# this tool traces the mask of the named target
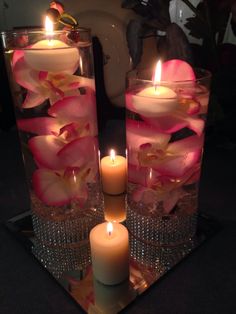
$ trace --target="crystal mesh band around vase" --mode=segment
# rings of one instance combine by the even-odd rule
[[[134,209],[128,206],[127,211],[127,226],[131,234],[138,240],[153,245],[164,246],[179,245],[187,242],[193,238],[196,232],[197,222],[197,213],[186,215],[179,215],[147,216],[139,213]]]
[[[82,241],[77,242],[73,244],[63,244],[47,245],[41,242],[37,239],[35,239],[33,247],[33,253],[35,256],[50,273],[52,273],[55,278],[60,278],[67,273],[71,271],[78,270],[78,271],[86,269],[89,264],[91,259],[90,254],[90,248],[88,240]]]
[[[164,273],[168,270],[172,268],[175,264],[194,249],[198,244],[198,240],[195,238],[189,240],[188,242],[180,244],[176,244],[172,246],[169,245],[165,246],[158,245],[157,243],[148,243],[141,240],[141,241],[131,234],[130,235],[130,253],[132,258],[140,264],[151,269],[155,269],[160,274]]]

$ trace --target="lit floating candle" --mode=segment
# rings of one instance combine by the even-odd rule
[[[144,116],[149,117],[153,117],[165,114],[173,110],[178,106],[177,97],[176,93],[171,89],[167,87],[160,85],[161,79],[161,63],[159,60],[157,63],[153,80],[153,86],[146,87],[135,95],[132,96],[132,100],[133,106],[136,112]]]
[[[105,220],[108,221],[117,222],[121,222],[125,221],[126,217],[125,195],[126,194],[116,195],[112,195],[104,194],[104,210]]]
[[[77,48],[71,47],[65,43],[59,40],[53,39],[54,34],[53,29],[53,24],[51,20],[46,16],[45,23],[45,29],[46,35],[48,39],[43,40],[39,41],[27,49],[25,49],[25,60],[28,65],[34,69],[39,71],[58,72],[74,72],[76,67],[79,63],[79,52]]]
[[[96,226],[91,230],[90,235],[90,242],[92,262],[93,272],[95,278],[102,283],[108,285],[114,285],[120,283],[125,280],[129,277],[129,243],[128,230],[122,225],[118,223],[103,223]]]
[[[100,164],[101,175],[103,190],[105,193],[113,195],[117,195],[122,193],[126,190],[127,178],[127,165],[126,158],[122,156],[118,155],[116,155],[114,150],[112,149],[110,153],[110,156],[106,156],[101,159],[101,166]]]

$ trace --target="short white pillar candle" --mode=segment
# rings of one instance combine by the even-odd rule
[[[105,222],[96,226],[91,230],[90,235],[90,242],[92,262],[93,272],[95,278],[102,283],[108,285],[114,285],[120,283],[129,277],[129,240],[128,231],[126,227],[118,223]]]

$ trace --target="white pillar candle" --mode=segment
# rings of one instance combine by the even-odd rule
[[[161,80],[161,63],[159,60],[156,67],[154,78],[153,81],[153,86],[146,87],[135,95],[132,96],[132,103],[134,108],[136,112],[144,116],[149,117],[153,117],[165,114],[175,109],[178,105],[177,98],[177,94],[171,89],[167,87],[159,85]]]
[[[92,262],[93,272],[95,278],[102,283],[108,285],[114,285],[120,283],[125,280],[129,277],[129,243],[128,230],[122,225],[118,223],[103,223],[96,226],[91,230],[90,235],[90,242]]]
[[[111,150],[111,152],[110,156],[106,156],[101,159],[101,175],[103,191],[108,194],[115,195],[121,194],[122,193],[126,190],[127,178],[127,163],[126,158],[122,156],[116,155],[114,150]]]
[[[48,17],[46,17],[45,27],[46,31],[46,35],[48,35],[48,39],[42,40],[33,45],[27,49],[25,49],[25,62],[31,67],[36,70],[40,71],[57,72],[68,71],[72,71],[76,66],[79,62],[79,53],[77,48],[71,47],[59,40],[53,39],[53,34],[52,23]]]

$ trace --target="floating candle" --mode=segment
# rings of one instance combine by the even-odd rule
[[[153,80],[153,86],[149,86],[145,88],[136,94],[132,96],[132,104],[136,112],[147,117],[153,117],[165,114],[173,110],[178,106],[177,97],[176,93],[171,89],[167,87],[160,85],[161,79],[161,63],[162,62],[158,61],[155,72]]]
[[[122,156],[118,155],[116,155],[114,150],[112,149],[110,153],[110,156],[106,156],[101,159],[101,174],[103,190],[105,193],[113,195],[117,195],[122,193],[126,190],[127,176],[127,165],[126,158]]]
[[[65,43],[59,40],[53,39],[55,34],[53,31],[53,25],[49,18],[46,16],[45,25],[45,32],[48,39],[43,40],[39,41],[27,49],[25,49],[25,60],[28,65],[34,69],[40,71],[57,72],[66,71],[74,73],[76,67],[79,62],[79,53],[77,48],[71,47]]]
[[[122,225],[118,223],[110,223],[103,223],[96,226],[91,230],[90,235],[90,242],[92,262],[93,272],[95,278],[99,281],[104,284],[110,285],[114,285],[120,283],[125,280],[129,277],[129,243],[128,230]]]

